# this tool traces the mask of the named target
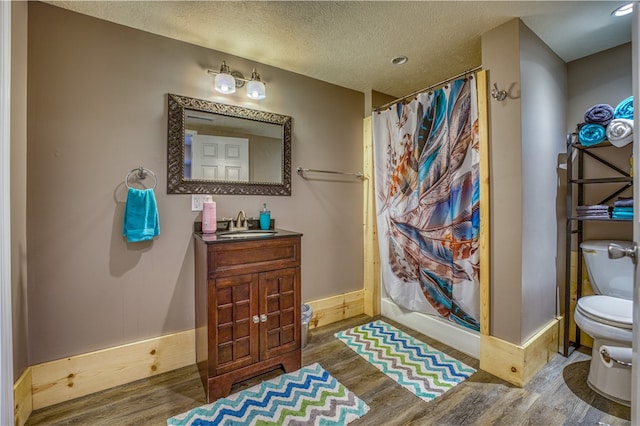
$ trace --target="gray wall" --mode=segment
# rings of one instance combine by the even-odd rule
[[[362,166],[362,142],[363,94],[261,64],[77,14],[42,3],[29,3],[28,40],[28,117],[27,192],[29,364],[33,364],[183,330],[193,328],[193,254],[191,228],[200,215],[190,211],[190,195],[166,195],[166,93],[171,93],[276,112],[293,117],[292,166],[358,171]],[[238,196],[214,196],[220,216],[233,216],[241,209],[255,216],[265,201],[278,227],[303,232],[302,295],[305,302],[362,288],[362,187],[360,181],[334,182],[303,179],[292,173],[292,197]],[[126,188],[123,181],[128,171],[141,165],[155,171],[158,177],[157,197],[162,234],[152,243],[126,244],[121,234]],[[224,58],[231,67],[247,73],[255,66],[267,82],[267,100],[249,103],[242,93],[227,97],[212,92],[212,78],[205,69],[218,67]]]
[[[488,72],[488,81],[491,89],[496,82],[499,90],[509,90],[509,97],[501,103],[489,97],[490,181],[491,207],[490,211],[491,277],[490,334],[507,341],[520,343],[522,322],[521,314],[522,292],[521,282],[522,272],[522,172],[521,109],[519,20],[513,20],[482,35],[482,65]]]
[[[499,338],[517,344],[522,344],[555,317],[556,306],[557,202],[557,157],[564,147],[564,130],[566,103],[566,73],[564,63],[520,21],[516,19],[482,35],[482,66],[488,70],[490,89],[496,82],[499,89],[508,90],[509,96],[505,101],[489,100],[491,173],[491,315],[490,334]]]
[[[11,227],[11,269],[13,358],[14,382],[28,366],[27,323],[27,234],[26,211],[27,185],[27,107],[26,103],[27,89],[27,2],[12,2],[11,7],[11,107],[11,145],[10,149],[11,173],[10,201]]]
[[[567,81],[566,64],[527,27],[520,21],[520,68],[522,91],[522,218],[522,322],[521,339],[524,343],[556,316],[556,284],[557,276],[555,268],[558,255],[564,260],[564,253],[557,251],[559,210],[563,211],[563,197],[559,197],[558,159],[565,151],[565,117],[567,106]]]
[[[567,63],[568,77],[568,100],[567,131],[574,132],[577,124],[584,121],[584,112],[593,105],[601,103],[609,104],[614,108],[618,103],[632,94],[632,77],[631,44],[629,43],[577,60]],[[584,235],[586,239],[632,239],[632,223],[617,223],[590,222],[585,225]],[[621,148],[601,148],[599,152],[605,152],[606,158],[614,164],[623,169],[628,170],[633,143]],[[602,184],[589,186],[586,202],[591,203],[598,202],[621,185]],[[585,164],[585,177],[595,177],[619,176],[600,164],[588,160]],[[622,196],[632,196],[631,191],[627,190]],[[576,247],[575,241],[573,247],[574,251]]]

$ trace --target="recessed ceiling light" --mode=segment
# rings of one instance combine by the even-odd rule
[[[614,10],[610,15],[618,17],[627,15],[633,12],[633,3],[628,3],[623,5],[622,5]]]
[[[405,63],[409,60],[408,59],[406,56],[402,55],[403,56],[399,56],[392,58],[391,63],[395,65],[400,65]]]

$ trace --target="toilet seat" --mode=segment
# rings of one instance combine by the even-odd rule
[[[633,337],[632,322],[632,301],[608,296],[596,295],[591,296],[586,296],[579,299],[574,312],[574,320],[577,326],[583,331],[595,339],[604,339],[610,342],[615,342],[622,345],[631,345]]]
[[[629,330],[633,330],[633,304],[631,300],[623,299],[615,297],[600,295],[582,297],[578,300],[576,310],[587,318],[610,326]]]

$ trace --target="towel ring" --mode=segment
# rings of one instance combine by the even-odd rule
[[[134,172],[136,173],[136,177],[140,180],[144,180],[148,174],[152,175],[154,179],[154,184],[152,190],[157,186],[157,178],[155,174],[152,170],[140,166],[140,167],[131,170],[127,175],[125,179],[125,183],[128,188],[133,188],[129,184],[129,179]]]

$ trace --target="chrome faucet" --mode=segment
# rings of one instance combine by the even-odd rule
[[[242,210],[240,210],[237,217],[236,221],[236,225],[235,229],[240,230],[247,230],[248,228],[247,224],[247,220],[245,212]]]

